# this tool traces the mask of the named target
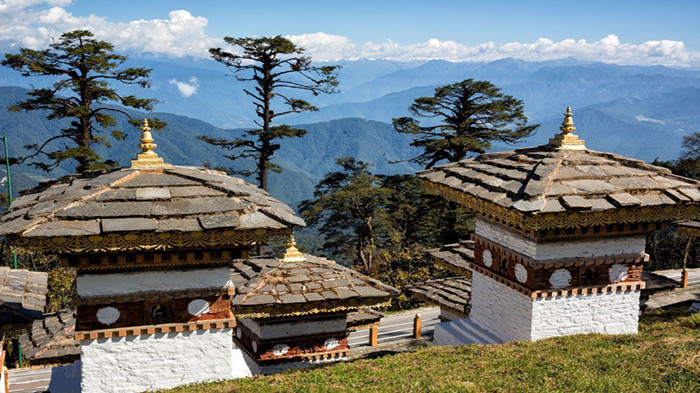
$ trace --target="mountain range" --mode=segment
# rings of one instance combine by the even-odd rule
[[[271,193],[292,205],[310,196],[317,181],[327,172],[334,169],[334,158],[353,156],[373,164],[379,173],[409,173],[419,168],[405,163],[389,164],[416,155],[409,136],[395,133],[390,124],[392,118],[408,115],[408,107],[416,97],[431,95],[436,87],[469,78],[489,80],[505,92],[523,100],[526,112],[532,122],[542,124],[536,134],[516,147],[545,143],[557,131],[567,104],[572,106],[578,134],[591,149],[617,153],[649,161],[655,158],[674,159],[680,154],[682,137],[700,130],[700,114],[696,109],[700,101],[700,72],[659,66],[627,66],[580,61],[572,59],[538,62],[505,59],[487,63],[434,61],[398,62],[383,60],[339,61],[340,94],[316,96],[300,95],[319,107],[320,111],[288,116],[283,121],[292,124],[302,124],[309,132],[304,138],[284,140],[275,161],[286,169],[281,175],[273,175],[270,180]],[[194,58],[160,59],[132,58],[127,65],[152,68],[152,88],[146,90],[128,86],[118,86],[119,92],[159,99],[154,115],[129,111],[133,117],[157,117],[168,122],[166,130],[156,136],[159,154],[170,162],[185,165],[202,165],[205,161],[214,166],[233,166],[221,157],[221,151],[195,139],[197,135],[228,137],[239,135],[252,124],[254,114],[249,100],[241,90],[242,84],[223,66],[211,60]],[[3,108],[23,98],[26,88],[45,86],[53,81],[49,78],[25,78],[15,71],[0,66],[0,134],[10,137],[10,149],[17,154],[25,154],[21,146],[41,141],[62,127],[60,122],[46,120],[44,112],[8,113]],[[127,141],[114,143],[110,151],[98,150],[102,154],[126,166],[136,153],[139,132],[120,119],[120,126],[131,129]],[[13,177],[17,189],[35,184],[39,180],[72,172],[72,165],[64,165],[50,174],[26,166],[18,167]],[[514,146],[494,145],[493,150],[510,149]],[[234,167],[242,168],[251,163],[235,163]]]

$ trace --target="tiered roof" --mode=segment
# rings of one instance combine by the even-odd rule
[[[579,140],[572,146],[560,145],[555,138],[549,145],[487,154],[419,172],[418,176],[447,197],[462,203],[478,213],[516,228],[525,229],[567,228],[583,226],[685,219],[693,219],[700,215],[700,182],[671,174],[669,170],[615,154],[587,150]],[[572,213],[576,213],[573,219],[564,218]],[[572,137],[569,133],[563,139]]]
[[[8,267],[0,267],[0,324],[8,324],[25,323],[42,317],[46,303],[46,296],[48,292],[47,284],[48,274],[41,272],[34,272],[22,269],[11,269]]]
[[[462,276],[471,277],[471,272],[469,269],[469,263],[474,260],[474,241],[463,241],[459,243],[445,245],[439,248],[425,250],[429,255],[433,257],[436,262],[447,269]]]
[[[132,168],[87,173],[65,177],[28,191],[14,201],[0,223],[0,234],[16,237],[16,244],[41,252],[59,253],[145,249],[164,249],[185,246],[234,246],[242,244],[258,244],[265,241],[265,236],[286,234],[290,226],[305,226],[304,222],[286,205],[270,196],[267,192],[240,179],[228,176],[222,172],[199,168],[167,165],[157,169],[138,169]],[[150,237],[124,237],[125,233],[153,233]],[[205,232],[204,236],[187,236],[192,233]]]
[[[453,277],[449,278],[430,280],[408,286],[407,289],[424,300],[437,305],[463,317],[468,316],[470,308],[471,290],[471,280],[464,277]]]
[[[20,336],[19,341],[24,358],[35,363],[40,362],[72,361],[78,359],[80,355],[80,348],[74,337],[75,329],[75,310],[65,310],[52,314],[48,315],[42,320],[34,321],[30,331]]]
[[[366,307],[377,307],[387,305],[396,289],[326,259],[304,254],[304,261],[280,261],[273,259],[251,260],[251,263],[263,266],[258,274],[242,286],[237,286],[236,296],[232,300],[232,307],[236,317],[245,317],[260,318],[290,316],[350,310]]]

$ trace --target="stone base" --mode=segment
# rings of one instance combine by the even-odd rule
[[[197,382],[246,377],[253,374],[241,350],[234,347],[232,340],[232,328],[222,328],[172,333],[145,334],[136,336],[116,337],[81,341],[82,381],[82,393],[131,393],[149,390],[166,389]]]
[[[596,333],[609,334],[636,334],[638,329],[640,291],[623,291],[533,299],[476,271],[472,278],[472,289],[470,321],[504,341],[532,341],[550,337],[578,334]]]

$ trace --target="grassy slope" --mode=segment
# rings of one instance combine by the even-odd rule
[[[511,343],[503,345],[456,347],[427,347],[414,352],[357,361],[312,369],[224,382],[194,385],[172,390],[168,392],[339,392],[371,391],[416,392],[436,391],[441,392],[482,391],[507,392],[629,392],[652,391],[675,392],[700,392],[700,313],[690,317],[679,311],[651,312],[642,318],[639,334],[621,336],[585,335],[548,339],[532,343]]]

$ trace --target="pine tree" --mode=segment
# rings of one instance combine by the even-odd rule
[[[371,172],[367,163],[348,157],[336,159],[336,163],[342,168],[338,171],[327,173],[315,188],[313,199],[302,202],[299,209],[310,226],[317,226],[324,239],[323,249],[344,262],[359,266],[365,272],[371,271],[377,244],[378,227],[382,221],[382,207],[390,190],[381,187],[380,178]]]
[[[70,119],[71,123],[58,134],[50,137],[41,144],[24,146],[33,153],[19,161],[38,159],[30,163],[49,172],[68,159],[77,161],[76,172],[113,167],[113,162],[104,160],[92,149],[96,145],[110,146],[110,142],[102,133],[109,132],[114,139],[124,139],[125,135],[121,130],[115,129],[116,119],[111,113],[120,113],[129,117],[125,110],[107,104],[114,103],[138,109],[151,110],[155,100],[120,95],[109,85],[114,82],[149,88],[150,83],[147,78],[152,70],[143,68],[120,68],[127,58],[115,53],[112,44],[94,39],[92,32],[85,30],[76,30],[63,34],[45,50],[36,50],[21,48],[18,54],[7,53],[2,64],[20,72],[24,76],[47,76],[59,79],[49,88],[36,88],[28,93],[29,98],[8,108],[13,111],[48,110],[47,119]],[[164,123],[156,122],[161,128]]]
[[[290,97],[290,92],[297,90],[309,92],[315,96],[322,93],[329,94],[334,93],[338,84],[336,73],[337,66],[314,66],[310,57],[304,55],[304,50],[282,36],[256,38],[238,38],[226,37],[225,41],[232,46],[240,49],[242,54],[227,52],[220,48],[211,48],[210,53],[213,58],[232,69],[238,81],[253,82],[255,87],[242,89],[252,99],[257,118],[255,122],[258,128],[246,131],[243,136],[231,139],[198,136],[199,139],[233,152],[225,156],[231,160],[244,159],[252,159],[256,162],[254,170],[236,170],[229,168],[221,168],[230,173],[247,176],[256,175],[261,188],[267,189],[269,171],[280,173],[283,168],[271,162],[273,155],[281,147],[278,141],[283,138],[300,137],[306,134],[305,130],[291,127],[287,125],[273,125],[274,119],[287,114],[318,110],[315,106],[302,99]],[[274,108],[285,108],[278,111]]]
[[[430,168],[442,161],[455,162],[464,159],[471,153],[481,154],[490,149],[492,142],[514,143],[531,135],[539,125],[527,125],[528,118],[524,115],[522,101],[501,93],[499,89],[489,82],[469,79],[456,83],[436,88],[434,96],[417,98],[409,108],[410,113],[416,117],[429,119],[430,125],[421,126],[420,121],[412,117],[393,118],[393,126],[397,132],[418,135],[411,145],[422,149],[423,153],[409,160]]]

